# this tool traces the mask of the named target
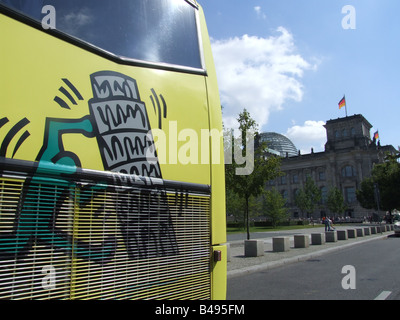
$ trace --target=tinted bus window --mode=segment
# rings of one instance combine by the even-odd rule
[[[42,13],[42,8],[46,5],[52,5],[55,10],[55,21],[56,29],[120,57],[137,60],[147,61],[153,63],[163,63],[201,69],[202,67],[196,19],[196,9],[184,0],[117,0],[113,1],[105,0],[0,0],[1,3],[34,19],[41,22],[46,13]]]

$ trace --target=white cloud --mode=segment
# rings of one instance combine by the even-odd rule
[[[260,6],[256,6],[255,5],[254,10],[256,13],[258,18],[265,19],[266,19],[266,16],[262,11]]]
[[[74,35],[80,32],[84,29],[91,23],[92,23],[94,19],[90,12],[91,11],[87,8],[84,7],[77,12],[72,12],[66,15],[62,18],[63,25],[65,25],[64,30]]]
[[[311,152],[311,148],[314,148],[314,152],[319,152],[324,151],[324,147],[326,142],[326,131],[324,127],[325,123],[324,121],[315,121],[309,120],[305,122],[303,126],[295,125],[289,128],[285,134],[295,145],[297,149],[301,150],[301,154],[307,154]]]
[[[282,109],[285,102],[292,100],[300,102],[303,96],[303,87],[300,80],[306,70],[316,69],[296,52],[293,36],[284,27],[279,27],[276,35],[266,38],[246,35],[222,40],[212,40],[212,46],[216,66],[221,98],[221,102],[224,107],[223,111],[225,127],[237,128],[236,118],[241,111],[246,108],[259,125],[260,129],[267,124],[270,112]]]

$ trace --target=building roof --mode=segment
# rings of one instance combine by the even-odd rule
[[[340,122],[348,121],[357,119],[362,121],[367,124],[371,129],[372,127],[372,126],[368,120],[366,120],[364,116],[360,114],[356,114],[354,115],[345,117],[334,119],[328,120],[326,123],[327,125],[335,123]]]
[[[298,151],[296,147],[290,139],[289,139],[285,136],[281,134],[273,132],[268,132],[264,133],[260,133],[260,139],[262,142],[266,142],[267,144],[268,149],[271,149],[279,152],[281,157],[286,157],[286,153],[289,157],[293,156],[297,156],[298,155]]]

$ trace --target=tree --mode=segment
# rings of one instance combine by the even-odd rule
[[[298,208],[304,213],[305,212],[312,214],[315,210],[321,200],[322,196],[321,190],[320,190],[312,179],[308,177],[305,184],[304,188],[300,190],[297,194],[295,198],[295,203]]]
[[[361,184],[359,189],[356,192],[357,200],[360,202],[361,206],[367,209],[374,209],[378,210],[378,205],[380,210],[389,211],[390,216],[392,211],[392,210],[400,208],[400,164],[396,161],[396,157],[387,157],[385,162],[374,166],[371,173],[371,177],[364,179]]]
[[[241,221],[239,220],[243,218],[243,213],[245,209],[244,206],[244,201],[242,198],[238,197],[238,195],[230,189],[226,187],[226,210],[227,214],[234,217],[235,221]]]
[[[336,187],[332,187],[329,191],[327,197],[327,206],[330,211],[334,214],[343,214],[347,207],[344,202],[344,198],[342,192]]]
[[[304,216],[304,212],[306,212],[308,211],[310,206],[310,202],[304,190],[302,189],[300,189],[295,195],[295,200],[294,198],[295,204],[298,207],[302,214],[302,216]]]
[[[277,156],[266,158],[264,152],[266,145],[263,143],[254,148],[254,143],[257,139],[257,124],[255,120],[251,118],[250,113],[245,109],[239,115],[238,120],[241,137],[232,144],[231,148],[233,148],[235,153],[240,152],[243,157],[252,161],[251,166],[251,170],[243,170],[243,164],[238,163],[238,157],[235,156],[233,163],[225,165],[226,181],[226,187],[232,191],[244,200],[244,214],[246,223],[247,235],[247,239],[250,240],[249,221],[249,200],[251,196],[256,197],[260,195],[267,180],[273,179],[280,174],[280,160]],[[250,158],[246,156],[251,155]],[[247,162],[245,165],[248,166]]]
[[[274,188],[270,189],[272,190],[267,190],[263,192],[263,197],[264,207],[267,213],[267,215],[272,221],[273,227],[276,227],[279,222],[286,219],[288,215],[287,207],[285,207],[286,201],[280,193]]]

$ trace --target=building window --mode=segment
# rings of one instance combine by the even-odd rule
[[[312,179],[311,178],[311,171],[309,170],[305,170],[304,173],[304,181],[307,181],[308,178]]]
[[[353,138],[356,134],[356,131],[354,127],[352,128],[351,129],[351,135]]]
[[[287,203],[288,200],[288,191],[287,190],[283,190],[282,189],[281,194],[283,198]]]
[[[298,174],[293,174],[292,178],[292,182],[297,184],[298,182],[299,184],[299,178]]]
[[[342,168],[342,177],[354,177],[356,176],[356,172],[354,168],[355,167],[348,165],[350,166],[346,166]]]
[[[355,187],[346,187],[345,190],[345,195],[347,203],[351,203],[356,202],[356,191]]]
[[[319,182],[320,181],[325,181],[326,179],[326,175],[325,170],[320,170],[318,173]]]
[[[335,138],[338,139],[340,138],[340,132],[336,130],[335,133]]]
[[[345,129],[343,129],[342,134],[343,137],[347,137],[347,130]]]
[[[327,188],[324,186],[320,188],[321,192],[321,202],[322,204],[326,204],[327,200]]]
[[[283,174],[280,178],[280,184],[282,185],[286,185],[287,181],[286,180],[286,173],[284,176]]]

